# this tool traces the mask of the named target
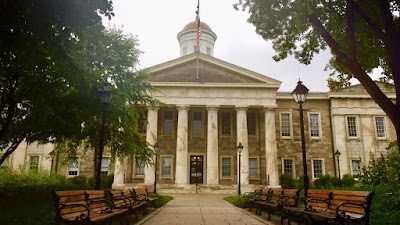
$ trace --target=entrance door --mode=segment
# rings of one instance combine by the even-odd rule
[[[202,184],[203,182],[203,156],[190,156],[190,184]]]

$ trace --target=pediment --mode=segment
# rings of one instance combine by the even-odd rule
[[[281,82],[263,75],[243,68],[201,53],[194,53],[189,55],[178,58],[174,60],[157,65],[149,68],[151,75],[147,81],[151,83],[196,83],[235,84],[251,84],[270,85],[280,87]]]

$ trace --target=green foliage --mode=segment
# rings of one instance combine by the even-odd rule
[[[314,180],[314,184],[317,189],[332,189],[333,185],[332,184],[330,175],[324,175]]]
[[[248,198],[244,195],[239,195],[241,196],[232,196],[224,197],[224,200],[228,202],[237,207],[244,208],[248,208],[250,205],[250,199]]]
[[[155,203],[158,209],[159,208],[163,206],[173,199],[173,197],[172,196],[164,195],[159,195],[157,201],[156,199]]]
[[[344,187],[352,187],[354,186],[356,182],[351,174],[347,174],[343,175],[343,176],[341,180],[341,186]]]
[[[296,180],[294,179],[292,174],[285,174],[287,173],[280,175],[280,184],[282,188],[295,188],[296,186]]]
[[[386,156],[382,155],[380,157],[376,158],[372,155],[368,166],[363,166],[361,169],[360,180],[362,184],[369,185],[374,185],[387,184],[395,186],[396,188],[400,187],[400,155],[398,149],[397,144],[389,145],[388,150]]]

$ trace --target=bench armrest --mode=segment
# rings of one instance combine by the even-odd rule
[[[92,204],[104,203],[108,205],[108,207],[100,211],[103,213],[112,213],[113,207],[113,203],[110,201],[106,199],[94,199],[96,200],[91,200],[88,205],[90,210]]]
[[[346,214],[352,212],[347,212],[344,210],[339,209],[344,206],[356,206],[361,207],[364,211],[364,213],[362,214],[357,213],[363,217],[368,213],[367,210],[368,209],[364,206],[365,205],[361,203],[347,202],[341,202],[336,208],[336,214],[337,216],[349,219],[349,218]]]
[[[115,201],[122,201],[125,203],[117,207],[115,207],[115,204],[112,205],[116,208],[128,208],[132,203],[131,200],[127,197],[122,196],[120,197],[116,197],[112,198],[112,199],[113,204]]]
[[[297,197],[295,196],[290,196],[282,195],[280,199],[279,204],[285,207],[291,207],[296,206],[297,201]],[[292,198],[293,202],[290,201]]]
[[[57,217],[60,217],[62,219],[66,220],[66,219],[62,217],[61,212],[62,210],[72,208],[81,207],[85,208],[86,212],[87,213],[83,213],[83,211],[80,215],[76,216],[74,220],[77,221],[84,221],[90,218],[90,209],[87,205],[83,204],[61,204],[61,206],[57,211]]]
[[[306,212],[307,211],[315,211],[312,206],[308,205],[308,203],[312,201],[326,204],[326,208],[327,210],[329,205],[329,201],[328,199],[318,198],[310,198],[306,200],[304,204]]]

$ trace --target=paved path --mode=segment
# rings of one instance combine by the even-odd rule
[[[232,225],[260,225],[264,224],[273,225],[273,223],[270,223],[248,211],[240,209],[223,200],[224,195],[214,194],[170,194],[175,198],[167,204],[139,222],[142,225],[181,225],[185,224],[196,225],[223,225],[227,224]]]

